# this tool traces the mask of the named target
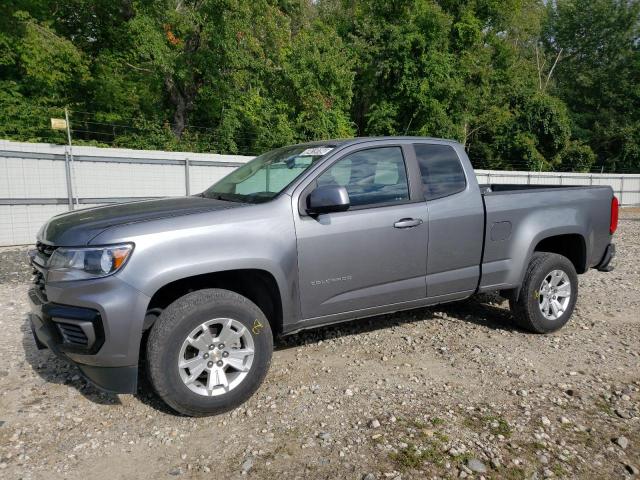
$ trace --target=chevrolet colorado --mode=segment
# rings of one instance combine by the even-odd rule
[[[509,300],[515,323],[537,334],[558,330],[570,319],[578,296],[578,275],[592,268],[608,272],[615,249],[611,241],[617,224],[618,204],[610,186],[479,185],[463,147],[457,142],[418,137],[389,137],[325,141],[285,147],[260,155],[198,195],[127,203],[75,211],[53,217],[39,230],[36,248],[29,253],[35,276],[29,295],[32,306],[30,319],[38,348],[48,348],[74,362],[91,382],[110,392],[136,392],[139,367],[144,367],[156,393],[177,412],[195,416],[219,413],[238,406],[255,392],[268,372],[274,336],[353,319],[463,299],[479,292],[498,291]]]

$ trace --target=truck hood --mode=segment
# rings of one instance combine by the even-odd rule
[[[193,196],[189,197],[166,198],[157,200],[139,201],[98,207],[69,212],[55,216],[42,226],[38,234],[38,241],[57,246],[81,246],[86,245],[97,235],[110,227],[126,224],[213,211],[243,206],[244,204]]]

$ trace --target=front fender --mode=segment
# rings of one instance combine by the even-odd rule
[[[297,317],[297,259],[295,233],[292,220],[290,198],[285,196],[264,204],[187,216],[121,226],[100,235],[91,243],[99,244],[132,242],[136,245],[127,265],[117,274],[119,278],[150,297],[162,287],[174,281],[198,275],[240,269],[253,269],[264,270],[273,276],[280,291],[284,321]]]

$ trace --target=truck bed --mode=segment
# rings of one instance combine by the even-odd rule
[[[544,238],[561,237],[580,241],[567,241],[567,250],[562,252],[566,257],[580,259],[581,266],[575,269],[580,273],[600,262],[610,241],[609,228],[613,192],[610,186],[533,185],[511,184],[485,184],[480,186],[486,221],[482,259],[480,291],[514,288],[520,285],[528,260]]]

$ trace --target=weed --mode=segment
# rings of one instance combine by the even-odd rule
[[[556,476],[561,478],[565,476],[566,473],[562,465],[555,463],[551,468],[551,470]]]
[[[445,423],[445,420],[441,418],[437,417],[434,417],[430,419],[431,423],[434,427],[442,425]]]
[[[487,415],[479,418],[472,417],[470,418],[466,418],[463,423],[466,427],[472,430],[477,431],[481,430],[481,427],[487,427],[492,435],[502,435],[506,438],[510,437],[512,433],[511,427],[509,426],[508,422],[501,417],[491,415]]]
[[[614,416],[614,412],[611,406],[606,400],[602,399],[599,399],[595,401],[595,403],[596,407],[602,412],[609,416]]]
[[[506,467],[501,469],[499,478],[506,480],[524,480],[526,477],[526,473],[524,469],[519,467]]]
[[[428,442],[418,448],[414,444],[410,444],[406,447],[396,452],[390,454],[390,458],[399,465],[400,468],[407,469],[412,469],[419,468],[422,464],[426,462],[441,466],[444,462],[444,456],[437,444]]]

